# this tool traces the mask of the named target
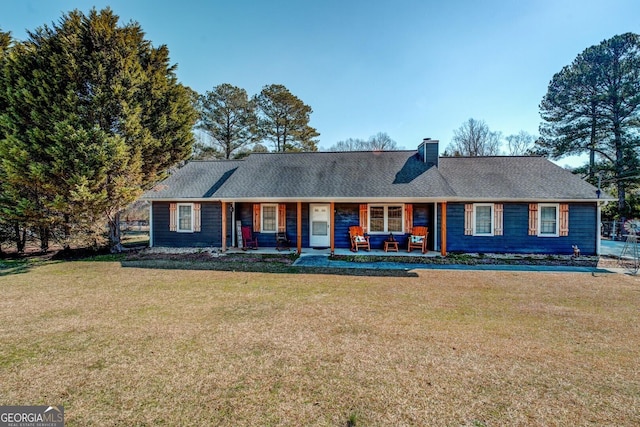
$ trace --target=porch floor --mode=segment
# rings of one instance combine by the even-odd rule
[[[410,257],[433,257],[440,256],[440,252],[436,251],[429,251],[423,255],[419,250],[413,250],[409,252],[405,249],[401,249],[397,252],[393,251],[386,252],[382,249],[373,249],[370,251],[361,250],[354,252],[349,249],[343,248],[336,248],[333,255],[350,256],[384,256],[393,257],[397,256]],[[228,247],[226,253],[232,254],[237,253],[275,254],[281,254],[294,253],[298,250],[294,247],[289,249],[277,250],[273,247],[266,247],[253,250],[251,249],[245,250],[235,247]],[[330,248],[323,249],[304,248],[303,246],[301,256],[316,255],[323,255],[330,256]]]

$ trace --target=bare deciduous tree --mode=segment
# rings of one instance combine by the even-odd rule
[[[370,151],[393,150],[398,149],[396,141],[390,138],[388,134],[383,132],[379,132],[375,135],[371,136],[367,141],[359,138],[350,138],[338,142],[329,148],[328,151]]]
[[[510,135],[505,138],[507,142],[508,154],[512,156],[517,156],[528,155],[532,154],[535,144],[536,137],[524,131],[520,131],[519,133],[514,135]]]
[[[492,132],[484,121],[471,118],[455,131],[452,142],[447,146],[446,151],[449,155],[458,156],[491,156],[500,154],[501,136],[501,132]]]

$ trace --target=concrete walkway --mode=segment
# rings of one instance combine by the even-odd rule
[[[355,262],[336,260],[330,260],[328,255],[322,254],[302,254],[293,265],[303,267],[351,269],[392,270],[449,270],[472,271],[516,271],[539,272],[562,272],[585,273],[610,273],[619,272],[618,269],[606,269],[594,267],[564,266],[530,265],[501,265],[491,264],[477,265],[413,263],[391,262]]]
[[[303,253],[293,265],[303,267],[311,267],[345,269],[395,270],[449,270],[472,271],[515,271],[538,272],[562,272],[585,273],[628,273],[629,269],[621,268],[606,268],[571,266],[534,265],[494,264],[469,265],[453,264],[409,263],[384,261],[380,262],[355,262],[336,260],[330,260],[328,252],[314,253]],[[601,249],[601,255],[615,258],[619,257],[625,246],[625,241],[602,240]]]
[[[617,258],[621,255],[626,245],[626,241],[619,241],[607,240],[603,239],[601,242],[601,255],[606,256]],[[633,247],[628,247],[624,258],[630,258],[633,253]]]

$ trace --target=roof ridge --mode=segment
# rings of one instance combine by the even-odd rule
[[[334,151],[300,151],[278,152],[262,152],[250,153],[250,155],[289,155],[312,154],[338,154],[361,153],[398,153],[417,152],[417,150],[410,150],[356,150],[342,151],[338,150]]]
[[[451,159],[472,159],[495,158],[546,158],[542,155],[500,155],[478,156],[445,156],[439,155],[440,158]]]

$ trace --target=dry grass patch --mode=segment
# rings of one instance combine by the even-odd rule
[[[639,334],[640,279],[622,275],[553,274],[498,272],[420,271],[416,277],[372,277],[325,275],[244,273],[123,268],[115,262],[67,262],[36,266],[23,273],[0,276],[0,404],[64,404],[68,425],[314,425],[343,426],[352,420],[357,425],[635,425],[640,424]]]

